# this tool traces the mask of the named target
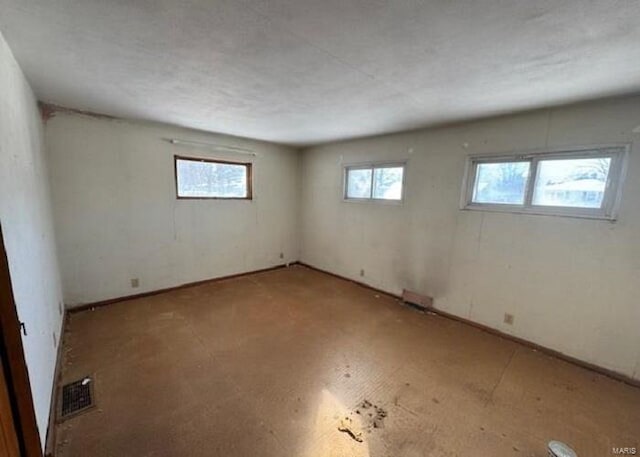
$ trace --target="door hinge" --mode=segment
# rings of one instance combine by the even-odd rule
[[[20,322],[20,327],[22,332],[24,336],[27,336],[27,332],[25,323],[21,321]]]

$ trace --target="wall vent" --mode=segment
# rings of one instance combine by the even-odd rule
[[[402,295],[403,302],[425,309],[431,308],[433,304],[433,299],[431,297],[414,292],[404,289]]]

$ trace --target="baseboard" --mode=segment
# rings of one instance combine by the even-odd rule
[[[505,333],[501,331],[477,322],[451,314],[432,307],[427,310],[446,318],[460,322],[474,327],[502,338],[510,340],[545,354],[562,360],[580,367],[617,380],[636,387],[640,387],[640,380],[635,379],[623,374],[576,358],[561,352],[513,335]]]
[[[558,351],[501,331],[477,322],[461,317],[455,315],[431,306],[423,309],[446,318],[465,324],[494,335],[512,341],[545,354],[608,377],[635,387],[640,387],[640,380],[635,379],[623,374],[576,358]],[[400,296],[378,289],[369,285],[308,264],[301,261],[298,264],[307,268],[339,278],[369,289],[381,294],[397,299],[402,300]]]
[[[45,457],[54,457],[56,448],[56,414],[58,406],[58,387],[61,383],[62,379],[63,353],[64,337],[67,325],[68,313],[65,311],[62,317],[62,322],[58,344],[57,348],[55,368],[54,371],[52,391],[49,416],[46,436],[44,454]]]
[[[68,309],[69,314],[124,301],[151,296],[167,292],[214,282],[285,268],[289,266],[298,265],[344,280],[369,289],[381,294],[398,300],[402,300],[401,296],[379,289],[367,284],[300,261],[295,261],[287,264],[283,264],[272,267],[219,277],[188,283],[173,287],[167,288],[95,302]],[[446,318],[460,322],[497,336],[504,338],[575,365],[636,387],[640,387],[640,381],[623,374],[576,358],[558,351],[501,331],[485,325],[447,312],[434,307],[430,307],[425,309]]]
[[[284,264],[280,264],[275,266],[257,270],[250,271],[224,276],[186,283],[176,286],[125,296],[84,304],[66,309],[68,313],[76,313],[120,302],[147,297],[168,292],[201,285],[215,282],[237,278],[241,277],[285,268],[299,263],[295,261]]]
[[[307,268],[313,270],[347,281],[369,289],[374,291],[380,294],[391,297],[395,299],[401,300],[403,298],[400,296],[374,287],[363,282],[362,282],[325,270],[300,261],[295,263],[299,265]]]

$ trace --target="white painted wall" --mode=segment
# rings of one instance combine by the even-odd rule
[[[299,157],[294,149],[261,142],[199,132],[157,124],[126,122],[59,112],[46,123],[45,132],[51,172],[52,196],[65,302],[70,307],[87,303],[180,285],[186,283],[265,268],[297,260],[299,255],[297,228]],[[192,200],[176,200],[173,154],[253,162],[254,201]],[[255,157],[167,143],[161,138],[181,138],[249,148],[258,153]],[[140,287],[132,289],[130,279],[139,277]]]
[[[23,336],[23,343],[41,441],[44,446],[47,428],[57,350],[62,322],[62,295],[57,261],[49,196],[49,184],[43,142],[42,125],[34,94],[0,33],[0,222],[2,226],[17,310],[20,320],[26,323],[29,336]]]
[[[324,145],[305,150],[302,157],[301,261],[397,294],[405,287],[435,297],[435,307],[640,380],[640,304],[640,133],[632,130],[640,125],[640,96],[546,110],[452,126]],[[584,145],[611,142],[633,142],[618,222],[612,222],[547,216],[507,214],[458,210],[466,156],[471,153],[504,152],[548,147]],[[342,202],[342,164],[365,161],[408,159],[405,202],[401,205]],[[502,323],[505,311],[516,315],[513,327]],[[365,277],[360,277],[360,269],[365,269]]]

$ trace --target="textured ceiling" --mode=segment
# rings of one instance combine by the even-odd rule
[[[546,1],[518,0],[228,0],[0,0],[0,28],[41,101],[115,116],[164,122],[193,128],[298,145],[383,133],[569,102],[640,91],[640,2],[633,0],[554,0]]]

